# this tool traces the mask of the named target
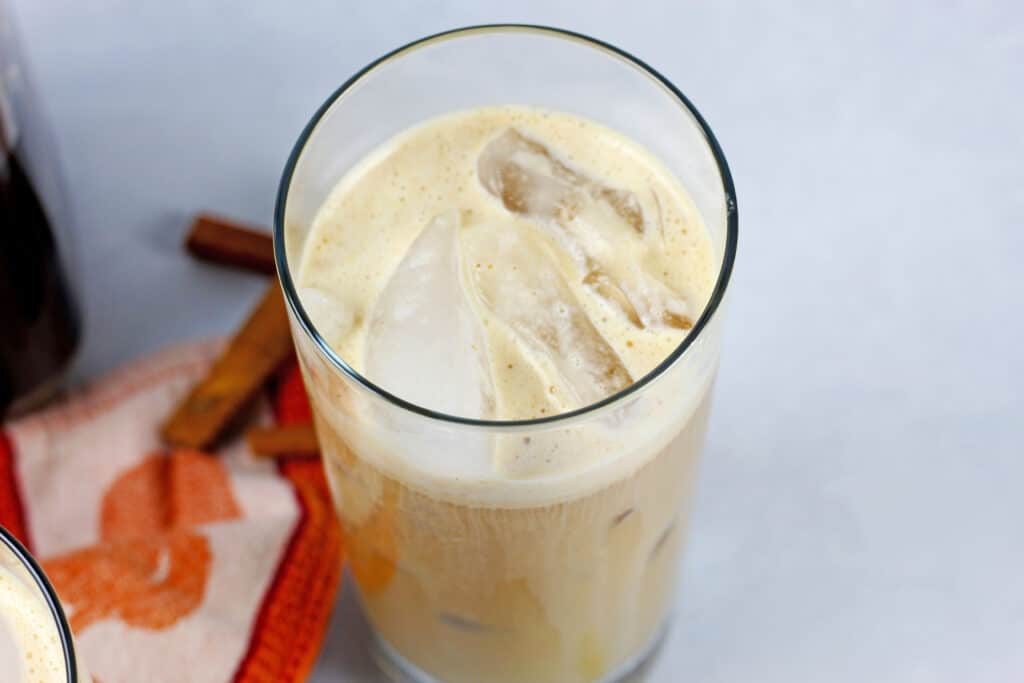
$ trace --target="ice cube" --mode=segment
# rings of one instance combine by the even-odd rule
[[[453,210],[434,218],[411,245],[375,304],[370,318],[365,346],[365,368],[368,377],[388,391],[415,404],[452,415],[475,418],[493,418],[495,400],[481,325],[468,300],[462,284],[458,234],[460,221],[458,212]]]
[[[506,223],[483,223],[469,227],[463,233],[463,251],[473,288],[481,303],[512,330],[528,351],[536,355],[559,374],[579,406],[595,402],[628,386],[633,381],[622,361],[597,330],[576,299],[551,257],[528,227],[510,221]]]
[[[504,204],[505,208],[512,212],[539,218],[554,218],[559,211],[569,210],[577,200],[577,196],[583,188],[583,179],[553,157],[545,146],[524,136],[515,129],[509,129],[485,146],[478,160],[478,176],[484,187]]]
[[[562,220],[571,219],[585,203],[599,202],[610,208],[621,225],[642,236],[648,228],[643,210],[634,193],[606,186],[573,169],[555,157],[545,145],[527,137],[515,129],[508,129],[485,147],[478,160],[478,175],[485,188],[502,202],[509,211],[537,218]]]
[[[663,226],[646,218],[641,203],[633,192],[608,186],[559,160],[545,145],[509,128],[485,146],[478,159],[477,170],[480,182],[508,211],[528,217],[554,237],[576,263],[582,282],[639,328],[663,326],[685,329],[692,327],[687,302],[658,277],[644,269],[645,254],[662,243]]]
[[[298,289],[299,298],[309,318],[320,334],[330,345],[338,346],[354,325],[354,316],[351,308],[330,293],[315,287],[302,287]]]

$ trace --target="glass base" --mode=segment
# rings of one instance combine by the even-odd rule
[[[408,661],[378,635],[373,632],[371,649],[373,657],[377,665],[388,679],[394,683],[447,683],[424,672]],[[670,623],[666,620],[648,645],[635,657],[629,660],[608,675],[592,683],[643,683],[651,668],[664,642]]]

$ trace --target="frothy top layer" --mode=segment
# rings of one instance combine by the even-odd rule
[[[63,652],[58,631],[52,615],[47,606],[26,581],[31,580],[27,576],[23,578],[0,564],[0,670],[4,675],[3,681],[11,680],[15,683],[65,683],[65,668]]]
[[[495,107],[450,114],[407,131],[377,149],[344,177],[319,213],[307,244],[299,278],[304,303],[327,342],[354,368],[403,398],[420,384],[394,387],[368,371],[375,308],[416,240],[439,218],[457,212],[464,284],[473,316],[482,322],[496,401],[490,413],[462,416],[525,420],[570,410],[603,397],[572,391],[562,372],[544,361],[559,354],[536,348],[516,326],[513,312],[497,310],[504,301],[480,301],[488,285],[506,300],[517,281],[480,284],[504,259],[496,240],[515,234],[523,244],[515,254],[535,255],[565,283],[566,296],[577,303],[625,379],[607,383],[605,395],[648,373],[680,343],[710,295],[715,273],[708,236],[685,190],[657,160],[635,143],[608,128],[572,115],[519,107]],[[658,300],[671,300],[681,321],[674,325],[662,321],[673,312],[657,309]],[[545,314],[543,297],[521,301],[530,316]],[[435,395],[424,406],[444,412]],[[429,314],[443,313],[444,302],[436,302]],[[410,349],[426,340],[404,339]],[[453,353],[466,355],[469,349],[453,348]]]
[[[394,395],[436,411],[466,417],[511,420],[550,416],[590,404],[622,389],[651,371],[683,341],[712,293],[718,265],[701,217],[678,180],[642,146],[599,124],[570,114],[504,105],[451,113],[407,130],[376,149],[344,176],[318,213],[307,239],[297,279],[301,301],[321,335],[353,368]],[[493,498],[501,482],[549,480],[595,472],[603,462],[620,461],[605,474],[637,468],[679,430],[702,398],[710,380],[704,367],[692,376],[688,399],[674,390],[653,400],[650,407],[672,400],[655,426],[618,416],[594,425],[550,432],[544,438],[452,439],[451,447],[438,447],[428,464],[400,454],[411,450],[397,426],[366,429],[370,415],[336,417],[362,456],[375,452],[382,465],[408,481],[407,465],[421,471],[423,488],[454,487],[481,499]],[[337,407],[320,405],[325,414]]]

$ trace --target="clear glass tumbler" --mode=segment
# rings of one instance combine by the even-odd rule
[[[40,567],[28,552],[7,529],[0,527],[0,671],[0,679],[5,681],[20,668],[36,667],[36,673],[24,671],[25,680],[50,682],[59,680],[69,683],[87,683],[91,680],[76,660],[74,644],[71,630],[55,591]],[[31,642],[40,632],[19,632],[13,623],[24,619],[49,632],[50,643]],[[26,660],[23,638],[29,640],[32,646],[30,659]],[[56,678],[48,672],[59,672]]]
[[[362,69],[330,96],[303,131],[284,170],[274,219],[277,264],[336,507],[345,530],[350,571],[375,634],[381,666],[399,681],[458,683],[584,683],[622,681],[640,672],[658,646],[672,608],[679,553],[720,350],[721,310],[737,246],[737,216],[732,182],[724,157],[707,124],[677,88],[643,62],[607,44],[569,32],[540,27],[503,25],[466,28],[430,37],[398,49]],[[656,154],[688,190],[705,223],[720,269],[713,293],[687,339],[653,371],[618,394],[571,413],[527,421],[485,421],[449,416],[390,394],[353,369],[328,346],[302,307],[293,276],[316,212],[344,173],[376,146],[410,126],[450,111],[494,104],[529,105],[581,115],[627,134]],[[466,478],[453,464],[475,458],[486,466],[495,451],[532,453],[584,448],[590,465],[584,471],[536,476]]]

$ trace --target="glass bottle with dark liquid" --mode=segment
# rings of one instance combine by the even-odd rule
[[[54,392],[78,345],[80,330],[79,314],[70,290],[58,231],[67,229],[67,212],[49,132],[37,112],[19,58],[18,47],[5,3],[0,0],[0,417],[32,408]]]

